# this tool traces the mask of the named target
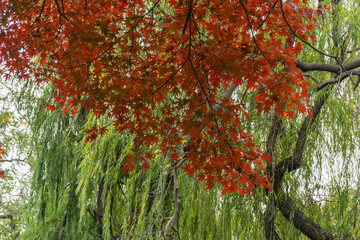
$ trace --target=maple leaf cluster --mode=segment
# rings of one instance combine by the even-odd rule
[[[175,147],[183,142],[185,136],[191,137],[190,150],[183,170],[205,181],[210,190],[216,182],[222,185],[223,193],[228,192],[250,193],[255,185],[270,187],[263,169],[264,161],[271,160],[260,151],[252,139],[241,127],[240,115],[248,113],[245,105],[219,95],[220,90],[227,90],[231,83],[257,92],[258,112],[275,111],[278,115],[292,117],[295,110],[305,113],[309,109],[302,99],[307,97],[307,84],[296,67],[294,59],[301,51],[301,44],[296,43],[289,26],[303,39],[309,39],[307,33],[314,25],[306,24],[304,18],[313,18],[313,12],[298,1],[264,0],[241,1],[217,0],[199,0],[143,1],[112,0],[64,1],[60,0],[38,1],[3,0],[0,4],[0,59],[5,68],[4,75],[16,74],[20,79],[34,78],[38,82],[52,82],[56,88],[54,99],[61,109],[68,108],[75,116],[77,106],[92,110],[97,116],[109,115],[120,133],[125,130],[135,135],[133,152],[139,151],[140,146],[152,146],[159,143],[162,153],[170,152],[174,162],[182,158]],[[140,153],[136,158],[129,156],[124,170],[129,171],[140,161],[145,170],[150,166],[146,163],[152,158],[152,154]],[[90,140],[107,130],[88,129]],[[46,105],[47,110],[54,111],[53,105]],[[213,108],[221,103],[222,109]]]

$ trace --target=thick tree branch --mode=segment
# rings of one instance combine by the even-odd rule
[[[321,63],[307,63],[303,62],[300,60],[296,60],[296,65],[302,72],[317,71],[324,71],[333,73],[338,74],[341,72],[344,72],[352,70],[356,68],[360,67],[360,59],[358,59],[353,61],[346,63],[342,65],[333,64]]]
[[[265,214],[265,233],[266,239],[271,240],[275,239],[276,240],[280,240],[280,238],[277,233],[275,229],[275,205],[274,198],[275,200],[274,194],[272,191],[270,194],[270,202],[267,207]],[[266,145],[266,154],[270,155],[273,160],[274,158],[274,151],[277,138],[277,137],[282,125],[282,120],[276,114],[273,118],[272,125],[269,132],[268,139]],[[273,167],[272,163],[268,164],[267,165],[267,173],[271,182],[273,182]]]
[[[312,113],[313,117],[312,120],[308,115],[305,119],[298,133],[298,137],[294,151],[292,156],[283,160],[276,165],[274,172],[274,188],[276,195],[279,192],[282,178],[286,171],[290,172],[295,170],[299,168],[301,164],[302,155],[304,151],[307,134],[307,130],[310,125],[315,121],[323,106],[328,96],[328,93],[325,93],[317,102],[312,109]]]
[[[295,227],[308,237],[313,240],[331,240],[335,238],[331,235],[332,234],[326,232],[323,228],[313,221],[305,216],[295,205],[290,197],[286,194],[280,198],[279,204],[279,208],[282,213],[286,219],[293,223]]]
[[[278,206],[284,217],[294,224],[294,226],[311,239],[314,240],[329,240],[334,239],[332,235],[328,233],[316,223],[304,216],[304,215],[294,204],[290,197],[286,195],[279,194],[283,175],[284,175],[286,171],[290,172],[296,170],[301,166],[302,162],[302,157],[305,147],[307,136],[307,131],[310,125],[315,121],[321,110],[329,94],[326,90],[324,95],[320,97],[320,98],[312,108],[312,112],[313,118],[307,116],[298,132],[298,136],[295,148],[292,156],[283,160],[276,165],[274,172],[274,192],[279,198]]]
[[[267,240],[281,240],[281,239],[275,230],[275,208],[273,203],[271,203],[265,213],[265,236]]]
[[[273,119],[272,123],[266,144],[266,154],[270,155],[273,159],[273,155],[275,147],[277,137],[282,125],[282,120],[276,114]]]
[[[223,98],[230,98],[233,93],[234,92],[236,88],[236,84],[231,84],[228,89],[223,95]],[[223,108],[223,107],[222,103],[219,103],[217,104],[213,107],[214,112],[215,111],[216,111],[222,108]]]

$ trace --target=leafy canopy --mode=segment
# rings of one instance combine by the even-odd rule
[[[21,79],[35,78],[37,82],[52,82],[56,88],[53,99],[49,99],[47,107],[50,111],[55,109],[55,104],[76,116],[79,106],[93,111],[97,116],[106,115],[110,117],[118,132],[127,131],[135,136],[133,151],[139,154],[129,155],[124,171],[131,171],[138,162],[146,169],[148,160],[153,158],[152,154],[139,152],[141,146],[159,144],[163,153],[170,153],[173,161],[183,161],[176,147],[184,143],[184,136],[190,137],[185,149],[186,159],[184,169],[189,175],[197,174],[198,179],[203,179],[210,189],[217,182],[222,185],[223,193],[230,192],[250,193],[253,187],[257,185],[270,187],[264,174],[263,162],[271,159],[261,152],[242,126],[244,120],[251,121],[247,113],[247,106],[239,99],[231,99],[230,94],[220,95],[235,86],[248,91],[256,91],[257,111],[266,113],[273,110],[280,116],[292,117],[296,111],[303,113],[309,112],[306,101],[308,85],[296,67],[294,59],[302,49],[301,44],[296,42],[292,30],[305,41],[309,38],[307,32],[313,28],[313,24],[305,22],[305,18],[313,20],[314,12],[298,0],[282,2],[278,0],[232,1],[217,0],[211,1],[196,0],[148,1],[105,0],[71,1],[54,0],[32,1],[5,0],[0,3],[1,24],[0,35],[0,56],[2,64],[6,67],[5,76],[15,74]],[[88,130],[89,140],[106,132],[106,128],[101,129],[93,128]]]

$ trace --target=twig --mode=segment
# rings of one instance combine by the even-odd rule
[[[307,41],[303,39],[294,31],[289,23],[286,18],[285,15],[284,11],[283,6],[282,0],[280,0],[280,7],[282,15],[283,18],[288,27],[292,34],[302,42],[309,46],[310,47],[317,52],[323,55],[331,58],[338,59],[338,57],[336,56],[331,55],[324,52],[316,48]]]
[[[312,75],[308,74],[303,74],[304,76],[309,78],[313,80],[317,85],[320,85],[321,83],[317,78]]]
[[[29,166],[33,166],[25,160],[19,159],[0,159],[0,162],[20,162],[28,164]]]

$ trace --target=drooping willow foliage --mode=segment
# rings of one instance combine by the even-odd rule
[[[124,132],[118,132],[112,127],[102,136],[91,142],[87,142],[85,130],[93,126],[110,126],[113,119],[96,117],[91,113],[82,108],[74,118],[59,110],[49,113],[44,108],[52,91],[51,85],[36,91],[28,101],[36,102],[36,106],[27,113],[32,116],[33,181],[25,218],[26,226],[21,238],[26,239],[239,239],[273,239],[275,235],[281,239],[354,239],[360,238],[359,223],[359,148],[360,124],[359,73],[352,71],[352,76],[344,78],[338,76],[347,72],[310,71],[307,76],[311,85],[309,101],[312,106],[321,106],[318,114],[312,119],[300,114],[289,120],[276,118],[272,114],[261,115],[256,112],[255,93],[245,89],[238,89],[233,101],[242,101],[249,106],[251,121],[243,119],[243,126],[254,138],[261,150],[266,151],[273,156],[273,164],[267,168],[276,177],[282,162],[295,158],[300,145],[306,143],[300,157],[300,165],[293,169],[288,165],[280,179],[273,179],[273,183],[280,182],[279,188],[272,191],[256,189],[252,196],[221,195],[221,190],[217,185],[210,191],[195,178],[184,174],[179,164],[171,161],[169,156],[160,154],[156,145],[142,150],[155,154],[149,170],[145,171],[139,165],[130,174],[122,171],[125,155],[130,154],[134,136]],[[314,47],[339,57],[335,60],[316,52],[307,46],[300,60],[309,63],[323,63],[341,66],[358,58],[360,10],[356,1],[333,1],[326,3],[334,9],[330,13],[323,8],[318,23],[322,27],[315,34],[318,40]],[[317,238],[315,233],[306,236],[299,220],[309,219],[320,227],[323,235]],[[27,86],[23,94],[34,93],[35,87]],[[272,145],[271,137],[274,129],[278,132]],[[336,79],[321,89],[322,84],[332,79]],[[294,203],[288,208],[289,199]],[[180,145],[177,150],[183,151]]]
[[[152,149],[143,150],[153,152],[155,156],[148,171],[142,170],[140,166],[129,174],[122,171],[124,157],[128,154],[132,146],[132,135],[125,133],[118,133],[112,126],[106,134],[92,142],[87,142],[84,130],[92,126],[109,124],[111,120],[97,118],[83,109],[74,119],[66,116],[59,110],[49,114],[44,108],[48,95],[44,94],[34,114],[33,131],[33,143],[35,164],[31,195],[26,219],[27,225],[22,239],[101,239],[159,239],[166,238],[197,239],[228,239],[238,235],[238,239],[251,238],[263,238],[263,224],[259,221],[264,207],[260,202],[248,197],[233,195],[221,196],[220,189],[216,187],[211,191],[205,190],[205,186],[194,178],[185,175],[180,168],[175,171],[175,166],[168,156],[161,156],[155,145]],[[263,193],[258,192],[259,198]]]

